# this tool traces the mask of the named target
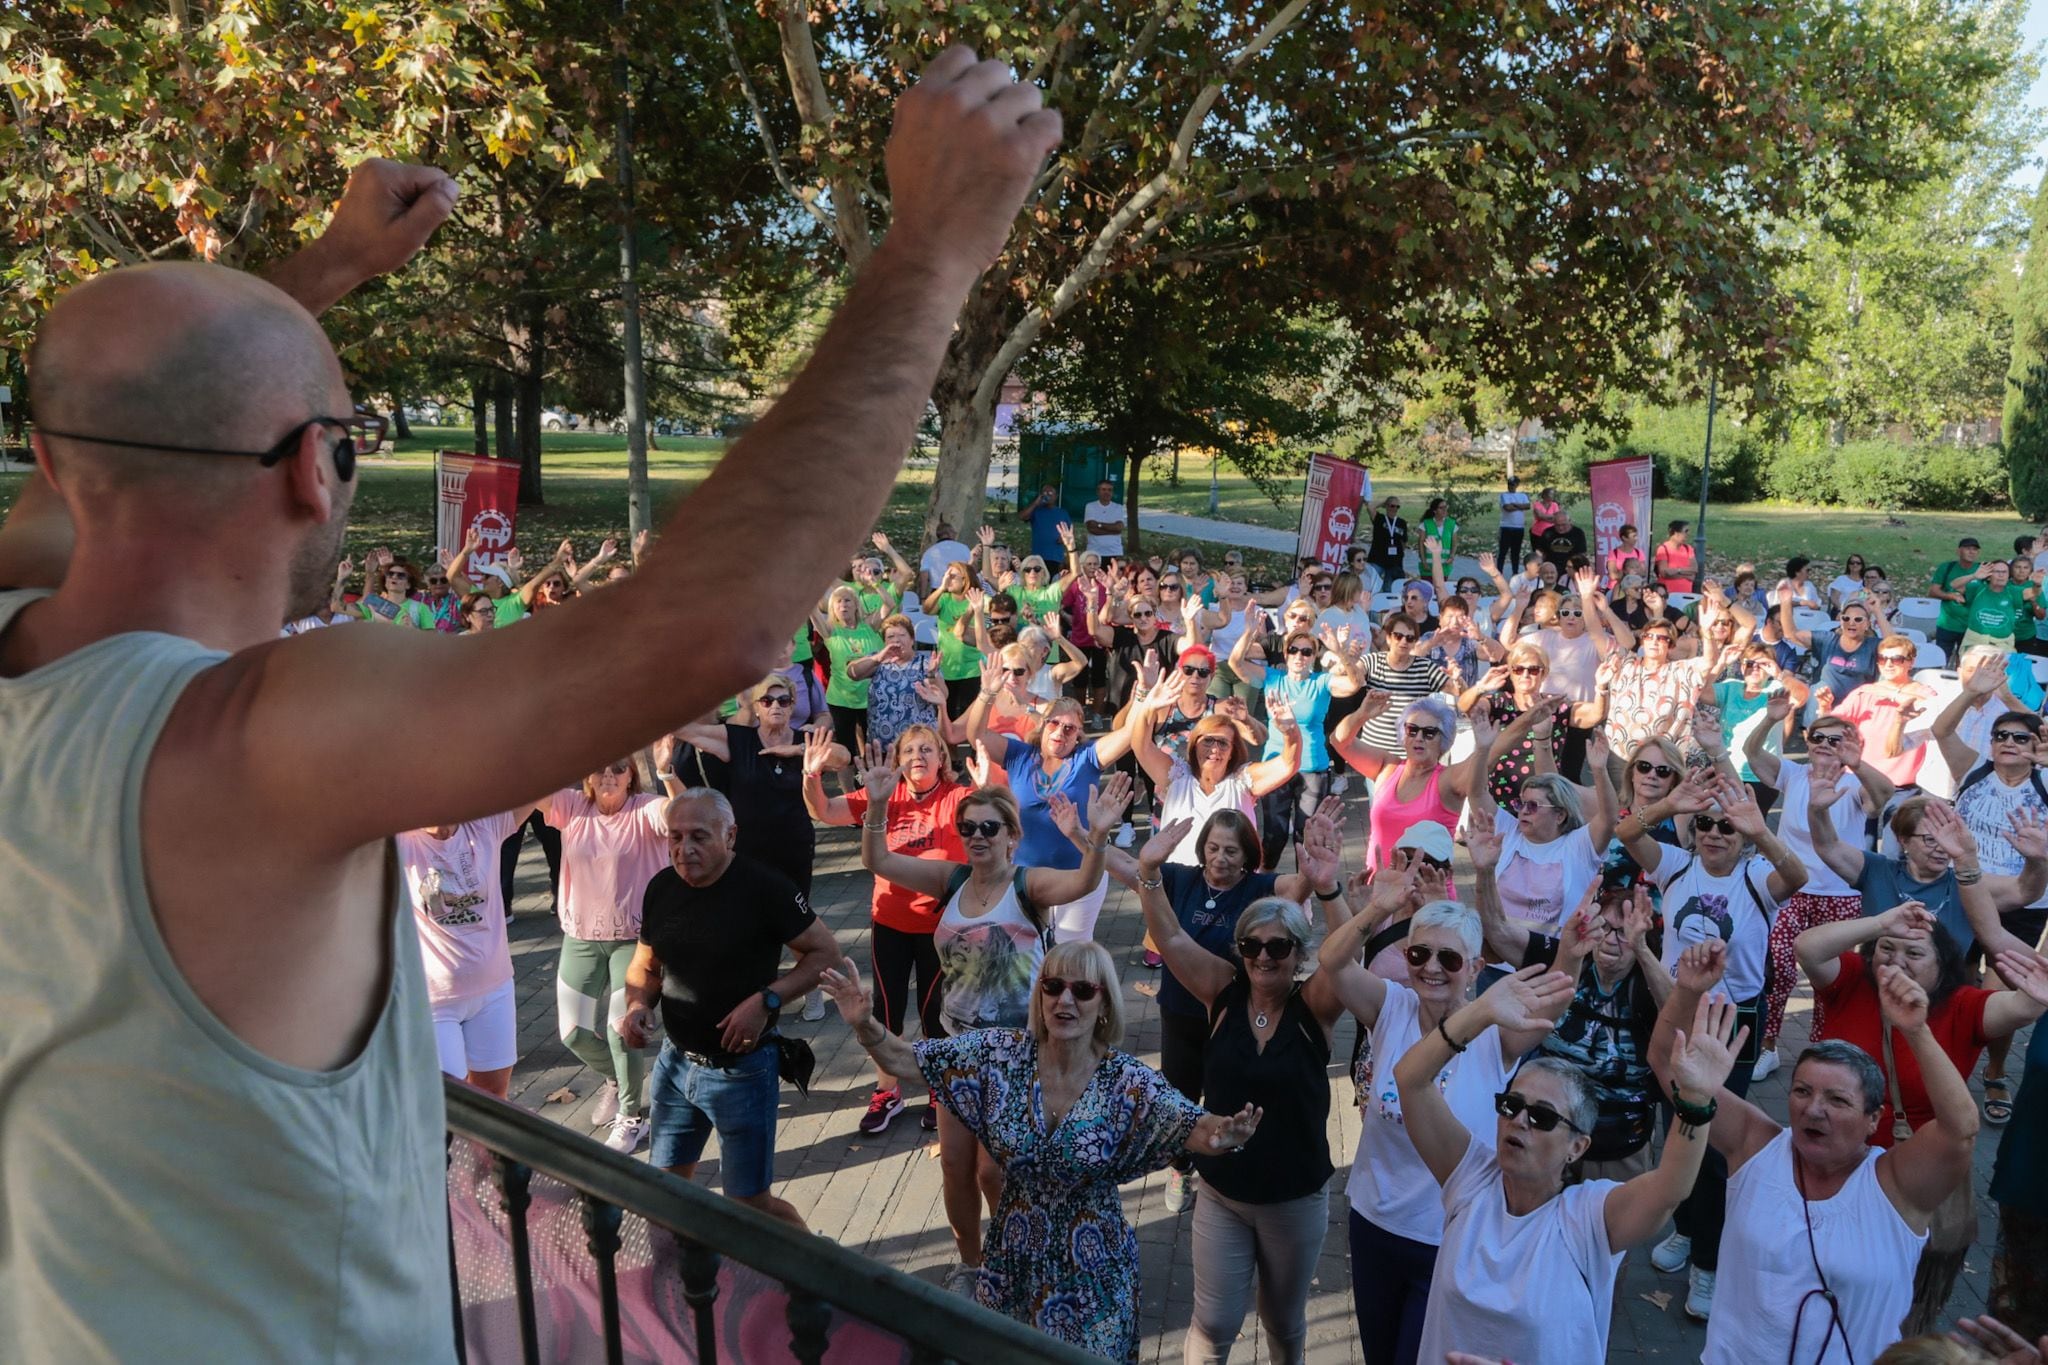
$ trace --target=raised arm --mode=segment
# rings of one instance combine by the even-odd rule
[[[1808,782],[1809,836],[1815,850],[1824,864],[1845,882],[1855,885],[1863,873],[1866,861],[1865,850],[1842,841],[1834,827],[1831,815],[1832,808],[1843,795],[1839,788],[1823,786],[1816,782]]]
[[[1254,660],[1248,656],[1255,630],[1262,629],[1265,624],[1263,617],[1248,620],[1245,630],[1241,632],[1230,653],[1228,661],[1232,670],[1242,681],[1253,687],[1262,687],[1267,677],[1267,664],[1262,660]]]
[[[1759,781],[1770,787],[1779,787],[1783,759],[1766,747],[1770,729],[1782,724],[1791,713],[1791,700],[1789,695],[1774,691],[1766,702],[1766,720],[1764,724],[1752,726],[1742,745],[1744,757]]]
[[[1268,703],[1268,718],[1280,729],[1281,750],[1274,758],[1251,762],[1245,766],[1244,773],[1254,797],[1262,797],[1286,785],[1298,773],[1302,751],[1302,735],[1300,727],[1288,703],[1276,694]]]
[[[1135,694],[1129,707],[1125,724],[1132,753],[1155,788],[1163,790],[1169,783],[1173,765],[1172,756],[1157,746],[1154,733],[1159,714],[1179,703],[1184,678],[1176,671],[1164,675],[1155,687],[1141,694]]]
[[[1710,1094],[1696,1094],[1686,1090],[1673,1065],[1677,1040],[1688,1022],[1697,1021],[1702,1000],[1721,981],[1726,965],[1726,944],[1717,939],[1693,944],[1681,954],[1673,989],[1660,1011],[1652,1035],[1648,1060],[1660,1086],[1690,1107],[1715,1106],[1710,1141],[1728,1162],[1731,1174],[1776,1137],[1780,1129],[1762,1110],[1722,1085]]]
[[[1170,853],[1193,829],[1194,821],[1184,818],[1165,825],[1138,851],[1136,883],[1147,932],[1176,979],[1207,1008],[1231,982],[1237,970],[1232,963],[1201,946],[1183,930],[1164,891],[1163,868]]]
[[[873,875],[905,889],[942,899],[959,865],[952,862],[911,856],[887,848],[887,803],[901,776],[893,766],[885,762],[866,768],[862,776],[869,803],[861,823],[861,863]]]
[[[1099,783],[1090,788],[1087,800],[1088,829],[1081,829],[1080,813],[1071,801],[1057,792],[1048,799],[1047,810],[1054,823],[1084,855],[1080,867],[1072,870],[1037,868],[1028,870],[1026,886],[1033,901],[1040,906],[1058,905],[1081,899],[1095,889],[1104,873],[1104,849],[1132,798],[1132,781],[1126,773],[1104,773]]]
[[[1795,956],[1816,991],[1831,985],[1840,976],[1840,956],[1880,937],[1927,937],[1937,921],[1919,900],[1907,900],[1874,916],[1861,916],[1842,921],[1817,925],[1802,931],[1794,941]]]
[[[1927,1025],[1928,1001],[1926,993],[1903,969],[1888,965],[1875,969],[1884,1025],[1898,1030],[1915,1056],[1934,1118],[1877,1160],[1877,1174],[1882,1188],[1908,1224],[1917,1230],[1926,1226],[1932,1214],[1970,1174],[1973,1146],[1979,1127],[1979,1112],[1965,1081]]]
[[[824,971],[820,984],[833,1001],[844,1021],[853,1029],[856,1039],[880,1068],[889,1076],[900,1077],[922,1076],[914,1047],[873,1018],[869,994],[860,979],[857,967],[851,959],[844,959],[836,968]]]
[[[829,731],[815,731],[804,734],[804,748],[802,794],[807,812],[813,820],[827,825],[844,826],[853,824],[855,818],[845,796],[826,797],[821,774],[832,764],[836,746]],[[867,767],[887,766],[886,757],[876,745],[864,757]]]
[[[2037,959],[2034,946],[2005,929],[1999,911],[2020,908],[2038,898],[2039,892],[2019,898],[2038,878],[2043,854],[2048,852],[2048,828],[2039,816],[2021,808],[2010,815],[2008,840],[2024,857],[2023,872],[2017,877],[1992,877],[1982,874],[1976,838],[1950,806],[1931,802],[1924,810],[1918,832],[1929,836],[1950,858],[1957,885],[1959,902],[1982,951],[1988,956],[2011,952]]]
[[[1649,1241],[1693,1189],[1709,1141],[1714,1115],[1689,1106],[1673,1122],[1657,1167],[1609,1191],[1602,1208],[1609,1245],[1617,1250]],[[1668,1064],[1675,1092],[1689,1099],[1721,1093],[1747,1035],[1747,1026],[1737,1026],[1737,1009],[1731,1001],[1701,999],[1696,1008],[1690,1033],[1677,1030]]]
[[[1943,708],[1930,727],[1930,731],[1951,771],[1958,781],[1985,758],[1956,733],[1962,720],[1988,696],[2003,690],[2006,681],[2002,662],[1995,660],[1987,661],[1981,657],[1970,660],[1960,672],[1962,691]]]
[[[1499,894],[1496,871],[1503,842],[1489,821],[1483,823],[1475,820],[1467,832],[1467,846],[1473,865],[1473,903],[1480,919],[1485,946],[1503,962],[1520,967],[1526,960],[1532,932],[1525,923],[1507,918]]]
[[[1773,867],[1767,879],[1767,887],[1773,898],[1781,904],[1805,885],[1809,878],[1809,872],[1803,861],[1770,827],[1746,784],[1724,777],[1716,777],[1716,800],[1725,815]]]

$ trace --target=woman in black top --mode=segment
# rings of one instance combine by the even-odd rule
[[[1165,894],[1162,872],[1169,853],[1192,829],[1192,820],[1167,824],[1140,850],[1138,887],[1149,930],[1174,974],[1207,1009],[1210,1029],[1203,1069],[1204,1096],[1266,1105],[1260,1129],[1237,1151],[1196,1160],[1205,1185],[1194,1218],[1195,1301],[1186,1344],[1187,1361],[1224,1362],[1243,1322],[1256,1271],[1258,1312],[1274,1362],[1301,1362],[1306,1338],[1306,1299],[1327,1229],[1326,1185],[1333,1169],[1326,1136],[1330,1093],[1327,1075],[1334,1022],[1344,1008],[1326,972],[1296,979],[1310,960],[1311,927],[1299,904],[1275,896],[1254,900],[1236,919],[1237,961],[1204,947],[1184,930]],[[1304,831],[1297,853],[1303,871],[1337,924],[1346,920],[1335,823],[1318,814]]]

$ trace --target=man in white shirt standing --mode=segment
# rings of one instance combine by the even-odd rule
[[[1114,487],[1111,481],[1103,480],[1098,484],[1096,501],[1084,508],[1084,521],[1088,536],[1087,551],[1104,559],[1121,558],[1125,555],[1124,538],[1127,515],[1126,506],[1114,500]]]
[[[941,521],[936,528],[937,540],[924,551],[920,559],[919,596],[927,596],[942,580],[947,566],[954,562],[973,563],[974,553],[967,545],[956,538],[956,530],[950,523]]]
[[[1531,501],[1528,495],[1519,491],[1519,479],[1511,475],[1506,481],[1506,491],[1500,495],[1499,540],[1496,561],[1504,566],[1520,563],[1526,527],[1526,518],[1531,506]]]

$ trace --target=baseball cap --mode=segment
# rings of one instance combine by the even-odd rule
[[[1966,536],[1959,540],[1958,544],[1958,548],[1981,548],[1980,543],[1975,537]]]
[[[1437,861],[1448,865],[1454,858],[1454,844],[1450,833],[1440,822],[1425,820],[1412,825],[1396,840],[1396,849],[1413,849]]]
[[[516,586],[509,571],[502,565],[492,564],[488,565],[477,566],[475,571],[479,574],[492,576],[498,578],[508,589]]]

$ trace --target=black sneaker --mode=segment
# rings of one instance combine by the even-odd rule
[[[925,1131],[935,1131],[938,1126],[937,1109],[935,1103],[929,1102],[921,1111],[919,1121],[921,1129]]]
[[[885,1090],[877,1088],[872,1092],[869,1105],[858,1125],[860,1132],[872,1135],[882,1133],[896,1116],[903,1112],[905,1107],[898,1089]]]

